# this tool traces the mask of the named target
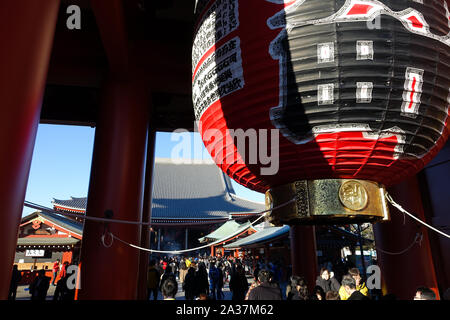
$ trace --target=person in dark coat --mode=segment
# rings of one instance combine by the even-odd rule
[[[347,275],[343,277],[342,282],[342,286],[346,292],[349,296],[348,300],[370,300],[369,298],[360,292],[356,289],[356,283],[355,279],[351,276]]]
[[[238,265],[235,272],[231,275],[229,287],[232,293],[232,300],[237,301],[244,300],[249,286],[248,281],[245,275],[245,271],[241,265]]]
[[[215,262],[211,262],[210,265],[209,273],[210,285],[211,299],[216,300],[216,299],[220,299],[218,291],[218,287],[219,281],[220,276],[219,269],[216,267]]]
[[[172,266],[168,265],[167,265],[162,276],[161,275],[160,286],[160,291],[162,288],[162,286],[166,280],[171,279],[175,281],[176,283],[176,277],[174,273],[172,271]]]
[[[55,291],[53,297],[53,301],[69,301],[74,300],[75,292],[75,288],[69,288],[68,283],[69,279],[71,275],[66,273],[64,277],[62,278],[57,282]]]
[[[51,278],[45,276],[45,270],[40,270],[37,277],[32,282],[29,287],[29,292],[31,295],[31,300],[44,300],[46,299],[48,288],[49,290],[50,282]]]
[[[147,300],[150,300],[152,293],[154,298],[152,299],[157,300],[158,296],[158,292],[160,281],[161,276],[159,272],[156,268],[155,266],[156,262],[152,259],[149,264],[149,266],[147,276]]]
[[[183,285],[183,289],[185,293],[185,299],[188,300],[194,300],[197,292],[198,292],[196,281],[196,272],[194,268],[190,267],[185,277]]]
[[[330,276],[330,271],[326,268],[322,268],[319,275],[316,280],[316,286],[320,286],[325,294],[330,291],[339,291],[340,285],[336,278]]]
[[[202,293],[206,293],[204,294],[209,295],[209,284],[208,275],[205,264],[201,262],[198,266],[198,269],[196,273],[196,282],[197,288],[196,297],[197,297]]]
[[[14,300],[16,299],[16,295],[19,282],[22,280],[21,272],[18,270],[18,266],[16,265],[14,265],[11,279],[9,292],[8,299],[9,300]]]
[[[223,300],[224,298],[224,294],[222,290],[223,290],[224,284],[224,268],[222,263],[219,263],[217,268],[219,272],[219,277],[217,285],[217,299],[219,300]]]
[[[287,300],[308,300],[309,296],[308,288],[306,282],[306,281],[303,277],[297,276],[292,276],[290,280],[290,282],[288,286],[287,295],[286,293]]]
[[[259,272],[261,269],[259,265],[259,264],[258,262],[254,270],[253,275],[255,281],[257,281]]]
[[[282,295],[281,290],[278,284],[273,281],[273,275],[267,270],[264,269],[259,272],[258,277],[258,286],[253,289],[252,290],[249,295],[248,300],[282,300]]]

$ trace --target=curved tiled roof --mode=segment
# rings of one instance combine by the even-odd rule
[[[251,223],[249,222],[245,222],[247,223],[240,224],[233,220],[229,220],[222,225],[218,228],[209,234],[203,237],[198,239],[200,243],[201,242],[212,241],[216,241],[220,239],[226,239],[226,237],[235,233],[236,231],[241,230],[243,232],[249,228],[245,227],[250,227]]]
[[[245,248],[272,241],[281,237],[288,236],[290,229],[289,225],[285,225],[280,227],[267,227],[260,230],[253,234],[241,239],[235,241],[224,246],[225,249]],[[342,247],[347,246],[360,240],[357,234],[345,230],[339,227],[331,226],[328,228],[324,228],[319,225],[318,230],[322,230],[321,237],[317,237],[317,245],[327,245],[335,247]],[[365,243],[370,243],[374,241],[366,238],[360,238]],[[332,232],[331,236],[327,235]],[[329,230],[329,232],[325,232],[325,230]]]
[[[255,233],[246,237],[231,243],[224,246],[226,249],[230,249],[244,247],[268,241],[285,235],[289,233],[290,227],[287,225],[279,227],[269,227]]]
[[[82,235],[83,231],[83,223],[69,219],[67,217],[53,213],[49,212],[36,211],[22,218],[22,224],[39,216],[40,216],[47,220],[80,236]]]
[[[56,206],[59,206],[70,209],[85,210],[87,205],[87,198],[85,197],[82,198],[70,197],[70,199],[66,200],[55,199],[51,202]]]
[[[154,167],[153,180],[152,218],[167,221],[183,219],[195,220],[224,219],[229,218],[230,213],[243,214],[263,211],[265,207],[263,203],[254,202],[238,197],[235,193],[230,180],[213,162],[188,163],[176,164],[169,159],[156,158]],[[85,210],[88,198],[78,198],[72,197],[68,200],[60,200],[56,199],[52,202],[56,206],[63,207],[69,209],[78,209]]]

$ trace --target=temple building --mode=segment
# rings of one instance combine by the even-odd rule
[[[155,163],[153,181],[150,244],[151,249],[165,251],[179,250],[202,247],[209,243],[214,244],[200,250],[187,253],[187,255],[205,254],[210,255],[231,255],[239,257],[250,253],[272,259],[282,258],[286,264],[290,264],[289,243],[289,227],[275,228],[269,226],[265,223],[251,224],[259,215],[254,214],[265,210],[264,204],[244,199],[236,195],[230,180],[213,162],[205,161],[194,163],[176,164],[169,159],[156,158]],[[87,204],[87,198],[77,197],[70,197],[70,199],[56,199],[52,201],[54,210],[72,215],[60,215],[49,212],[37,211],[23,218],[21,223],[15,263],[19,264],[19,270],[44,269],[51,270],[53,262],[59,258],[61,262],[78,263],[83,230],[83,219]],[[317,228],[318,250],[328,257],[338,255],[343,246],[355,246],[355,235],[333,230],[332,239],[327,241],[329,229]],[[325,242],[333,244],[333,251],[326,250]],[[249,248],[258,249],[251,252]]]
[[[228,14],[216,15],[211,1],[184,0],[154,1],[111,0],[105,1],[3,1],[0,12],[2,49],[0,86],[1,110],[0,147],[7,155],[0,158],[0,202],[5,213],[0,216],[0,299],[7,299],[13,263],[22,259],[27,264],[26,250],[34,250],[33,246],[47,246],[44,251],[28,252],[39,264],[64,253],[68,246],[77,246],[75,234],[63,221],[84,223],[82,240],[79,300],[120,300],[145,299],[148,254],[116,242],[106,251],[99,239],[104,232],[104,225],[91,220],[69,219],[57,221],[43,212],[21,219],[38,127],[39,123],[88,126],[96,127],[88,199],[78,198],[55,200],[54,209],[102,219],[106,210],[112,210],[115,219],[148,222],[152,207],[152,231],[139,225],[115,224],[111,226],[115,233],[130,243],[148,247],[150,236],[152,248],[172,249],[189,247],[228,221],[230,214],[242,224],[257,218],[250,213],[261,211],[262,205],[241,199],[235,195],[229,181],[214,165],[194,164],[175,165],[159,161],[153,170],[155,132],[171,132],[180,128],[193,132],[196,118],[201,110],[193,108],[193,35],[202,30],[199,18],[211,14],[204,25],[212,30],[199,38],[206,49],[215,42],[214,35],[226,36],[219,41],[233,41],[239,69],[233,90],[246,85],[235,94],[243,98],[243,105],[226,92],[233,110],[211,109],[210,123],[222,118],[221,127],[260,128],[252,124],[263,115],[260,110],[251,111],[249,105],[260,107],[260,101],[273,102],[272,111],[283,89],[295,92],[295,85],[277,86],[279,64],[286,62],[284,53],[276,60],[272,54],[273,36],[286,34],[282,17],[289,2],[295,10],[311,9],[309,5],[297,6],[304,1],[266,0],[256,9],[245,1],[215,1],[224,8],[234,8]],[[450,285],[450,243],[446,237],[408,218],[395,207],[389,206],[391,220],[373,226],[384,294],[393,293],[400,299],[410,299],[419,285],[434,289],[438,298]],[[429,51],[418,53],[417,57],[438,57],[433,60],[423,58],[424,72],[404,72],[406,84],[397,81],[399,98],[415,83],[442,89],[423,92],[441,95],[439,99],[422,99],[424,116],[416,119],[428,132],[430,121],[441,126],[431,130],[444,143],[449,133],[448,122],[433,117],[447,117],[448,78],[432,76],[441,69],[432,65],[447,61],[448,50],[422,45],[425,35],[439,38],[438,48],[447,34],[448,3],[443,1],[399,1],[403,9],[409,7],[416,13],[401,23],[395,19],[405,18],[394,7],[384,19],[398,25],[405,36],[381,37],[376,41],[391,41],[394,48],[414,52],[412,38]],[[450,229],[450,216],[448,210],[450,164],[450,142],[421,172],[387,188],[389,195],[406,210],[435,229],[448,234]],[[318,261],[316,243],[318,228],[304,225],[292,225],[289,230],[290,255],[294,274],[305,276],[311,284],[315,280]],[[304,157],[304,165],[321,166],[314,159],[324,160],[324,165],[337,164],[330,159],[355,159],[322,147],[323,157]],[[289,154],[285,161],[301,171],[308,170],[294,159],[296,144],[280,143]],[[352,10],[383,13],[360,3],[376,2],[347,0],[345,4],[353,4]],[[366,60],[370,64],[386,57],[386,66],[401,67],[394,51],[392,56]],[[434,141],[419,130],[406,129],[435,150]],[[50,239],[60,241],[49,259],[36,256],[42,254],[46,257]],[[74,26],[69,7],[77,7],[82,26]],[[253,174],[242,166],[235,171],[251,183]],[[441,111],[424,114],[433,109],[425,107],[425,101],[441,104]],[[292,182],[298,178],[286,170],[286,177],[274,176],[279,183],[286,178]],[[325,97],[332,97],[333,86],[321,86]],[[214,60],[195,54],[204,66]],[[318,42],[326,56],[331,57],[329,47]],[[374,109],[363,117],[385,115]],[[222,44],[218,42],[206,53],[213,54]],[[214,91],[202,101],[212,101],[218,90]],[[390,160],[380,157],[380,161],[395,169]],[[374,146],[385,148],[378,135]],[[272,44],[252,43],[253,39],[267,41]],[[308,1],[324,7],[325,1]],[[426,162],[426,157],[417,157],[417,163]],[[221,31],[229,26],[229,38]],[[266,120],[259,122],[269,124],[270,114],[266,113]],[[299,16],[288,8],[290,18]],[[433,30],[436,23],[440,25],[438,35]],[[253,52],[263,59],[250,59]],[[338,9],[333,3],[328,8],[333,12]],[[414,73],[419,81],[408,81]],[[252,67],[255,60],[261,72]],[[316,25],[303,30],[318,30]],[[381,34],[375,29],[365,33]],[[368,157],[379,156],[371,150]],[[420,109],[414,100],[414,112]],[[227,16],[234,22],[225,24]],[[347,19],[362,26],[366,24]],[[355,56],[347,55],[353,63]],[[413,149],[421,148],[412,142]],[[234,173],[227,167],[225,173]]]
[[[61,264],[65,262],[71,263],[77,263],[79,258],[83,228],[82,223],[66,217],[49,212],[36,211],[22,218],[20,226],[14,263],[18,265],[18,269],[22,272],[22,284],[28,284],[37,275],[32,271],[42,269],[46,270],[46,275],[52,278],[52,270],[53,264],[58,258]]]
[[[171,251],[198,247],[203,245],[197,239],[210,234],[222,224],[233,225],[250,225],[250,221],[255,219],[257,213],[265,209],[264,204],[250,201],[236,195],[230,180],[213,162],[205,161],[187,164],[176,164],[169,159],[156,159],[154,168],[152,202],[151,248],[157,250]],[[37,211],[23,218],[21,224],[15,261],[19,266],[19,270],[29,270],[34,268],[51,270],[52,263],[57,259],[71,263],[78,261],[79,252],[83,229],[83,216],[86,210],[87,198],[72,197],[68,199],[53,199],[53,209],[62,213],[71,213],[70,217],[53,213]],[[210,249],[206,248],[189,254],[210,254]],[[255,232],[253,228],[242,233]],[[221,231],[232,231],[228,227]],[[32,250],[36,255],[30,256]]]
[[[265,210],[264,204],[243,199],[236,195],[230,180],[213,162],[203,161],[195,163],[176,164],[169,159],[156,158],[154,168],[152,198],[152,224],[150,230],[150,249],[168,251],[204,247],[200,250],[185,253],[190,256],[196,255],[227,256],[241,257],[250,256],[278,262],[286,266],[292,266],[291,245],[291,231],[289,226],[274,227],[265,222],[252,225],[252,221],[259,217],[258,213]],[[83,233],[83,219],[87,204],[87,198],[77,197],[70,197],[70,199],[53,199],[53,210],[71,214],[70,216],[41,211],[36,211],[22,219],[19,231],[15,261],[23,275],[22,283],[30,283],[35,275],[32,270],[47,269],[47,276],[51,277],[53,262],[57,259],[63,262],[78,264]],[[351,261],[362,270],[372,263],[372,256],[366,254],[364,263],[356,251],[361,248],[360,241],[367,247],[373,247],[373,240],[359,237],[354,233],[337,226],[315,226],[318,265],[323,266],[330,262],[334,264],[343,258],[343,250],[349,248]]]
[[[233,220],[229,220],[222,225],[218,228],[209,234],[197,240],[201,243],[211,243],[211,256],[225,256],[225,250],[224,246],[228,243],[235,241],[239,239],[244,238],[257,232],[257,227],[248,222],[240,224]],[[228,255],[232,255],[235,257],[243,257],[243,253],[236,249],[232,254],[226,254]]]
[[[329,226],[319,226],[315,229],[318,263],[319,267],[326,266],[330,263],[335,266],[347,259],[350,264],[357,266],[363,273],[366,266],[370,265],[373,259],[372,255],[364,255],[364,265],[360,255],[355,255],[357,248],[360,248],[360,241],[363,246],[372,247],[374,243],[373,239],[362,237],[355,233],[347,230],[343,227]],[[250,235],[225,244],[222,248],[227,252],[238,250],[244,255],[250,255],[254,257],[260,257],[268,261],[279,261],[284,265],[288,265],[292,263],[290,243],[290,227],[286,225],[279,227],[271,226],[266,224],[261,227],[255,226],[258,230]]]

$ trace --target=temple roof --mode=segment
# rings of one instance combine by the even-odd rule
[[[277,238],[287,236],[289,232],[290,227],[286,225],[281,227],[268,227],[261,230],[253,234],[229,244],[224,246],[225,249],[231,249],[245,247],[250,247],[253,245],[264,243],[268,241],[272,241]]]
[[[245,222],[247,223],[240,224],[233,220],[229,220],[222,225],[218,228],[209,234],[203,237],[198,239],[200,243],[201,242],[212,241],[216,241],[222,239],[224,239],[229,236],[240,230],[243,232],[249,228],[251,224],[250,222]]]
[[[66,200],[55,199],[51,202],[56,206],[58,206],[63,207],[69,209],[81,210],[85,210],[87,205],[87,198],[85,197],[82,198],[70,197],[70,199]]]
[[[155,163],[153,181],[152,219],[167,223],[183,220],[227,220],[231,214],[237,216],[263,211],[265,207],[263,203],[255,202],[244,199],[236,195],[229,178],[211,161],[203,161],[196,163],[175,164],[171,159],[156,158]],[[67,200],[54,199],[53,203],[55,207],[69,211],[74,210],[85,210],[88,198],[80,198],[72,197]]]
[[[290,227],[287,225],[280,227],[267,227],[251,235],[228,244],[224,246],[225,249],[246,248],[258,247],[268,242],[272,242],[278,239],[284,238],[289,236]],[[328,227],[318,226],[317,231],[321,234],[317,239],[317,245],[320,247],[326,246],[333,247],[342,247],[357,243],[360,239],[357,234],[350,232],[338,227],[332,226]],[[373,240],[366,238],[360,238],[365,243],[371,243]]]
[[[168,159],[157,159],[155,163],[152,208],[152,217],[157,218],[190,218],[199,219],[222,218],[228,218],[230,213],[247,213],[264,211],[265,207],[263,203],[259,203],[246,200],[236,196],[229,177],[224,174],[213,162],[203,162],[199,164],[174,164]]]
[[[83,233],[83,223],[75,221],[64,216],[63,216],[49,212],[36,211],[22,218],[21,225],[25,223],[40,216],[45,219],[63,228],[76,234],[81,237]]]

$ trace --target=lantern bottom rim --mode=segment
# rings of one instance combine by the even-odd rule
[[[266,219],[270,223],[277,226],[286,224],[291,225],[322,225],[357,224],[367,222],[372,223],[389,220],[389,213],[384,186],[374,181],[354,179],[319,179],[315,180],[300,180],[272,188],[266,192],[266,209],[274,208],[295,198],[295,201],[280,208],[270,211]]]

